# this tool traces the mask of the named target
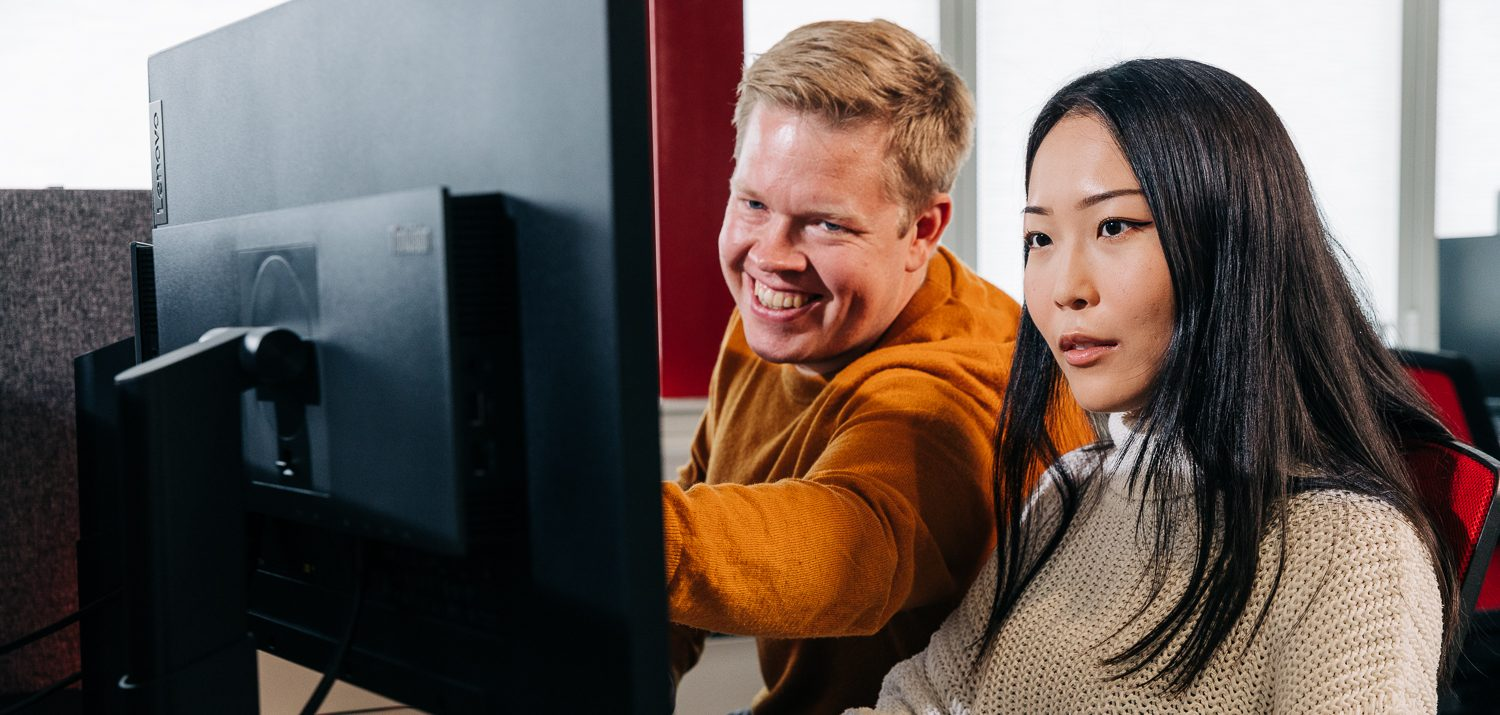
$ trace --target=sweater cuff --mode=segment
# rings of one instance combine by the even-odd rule
[[[678,514],[684,496],[682,488],[675,483],[662,482],[662,506],[663,540],[666,584],[670,588],[680,564],[683,546],[683,529]]]

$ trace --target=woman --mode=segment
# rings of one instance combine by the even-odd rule
[[[898,665],[885,679],[878,710],[897,712],[1432,712],[1456,631],[1456,557],[1415,492],[1398,444],[1446,435],[1381,342],[1341,268],[1293,144],[1273,110],[1257,92],[1233,75],[1199,62],[1135,60],[1084,76],[1054,94],[1032,127],[1027,153],[1025,306],[997,446],[996,508],[1000,537],[996,552],[961,606],[920,654]],[[1109,440],[1060,457],[1047,434],[1049,397],[1065,387],[1088,410],[1109,414]],[[1038,463],[1053,465],[1029,505],[1017,475]]]

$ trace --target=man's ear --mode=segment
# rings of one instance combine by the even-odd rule
[[[924,209],[916,215],[912,229],[913,239],[909,249],[906,265],[906,271],[914,272],[925,268],[931,256],[936,250],[942,235],[951,221],[953,206],[951,196],[945,192],[936,195],[929,201]]]

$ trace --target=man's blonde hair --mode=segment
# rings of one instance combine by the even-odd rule
[[[834,126],[873,122],[887,126],[886,189],[891,199],[903,204],[908,214],[921,210],[934,195],[950,191],[972,143],[973,99],[961,78],[928,43],[904,28],[882,19],[869,22],[829,21],[812,23],[795,29],[746,68],[739,86],[734,122],[737,129],[735,155],[737,159],[752,109],[763,103],[822,118]]]

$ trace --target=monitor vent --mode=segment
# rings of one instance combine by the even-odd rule
[[[137,363],[154,358],[159,355],[156,284],[155,279],[153,248],[151,244],[137,242],[131,244],[132,279],[135,307],[136,353]]]
[[[525,447],[521,422],[520,347],[516,260],[516,232],[500,195],[450,197],[446,219],[452,305],[450,314],[455,352],[457,423],[467,425],[458,461],[466,482],[465,512],[466,534],[471,544],[496,544],[524,538],[526,519]]]
[[[453,290],[453,327],[458,337],[485,338],[515,336],[515,261],[514,230],[504,210],[502,200],[496,196],[475,196],[451,200],[449,217],[450,265]]]

